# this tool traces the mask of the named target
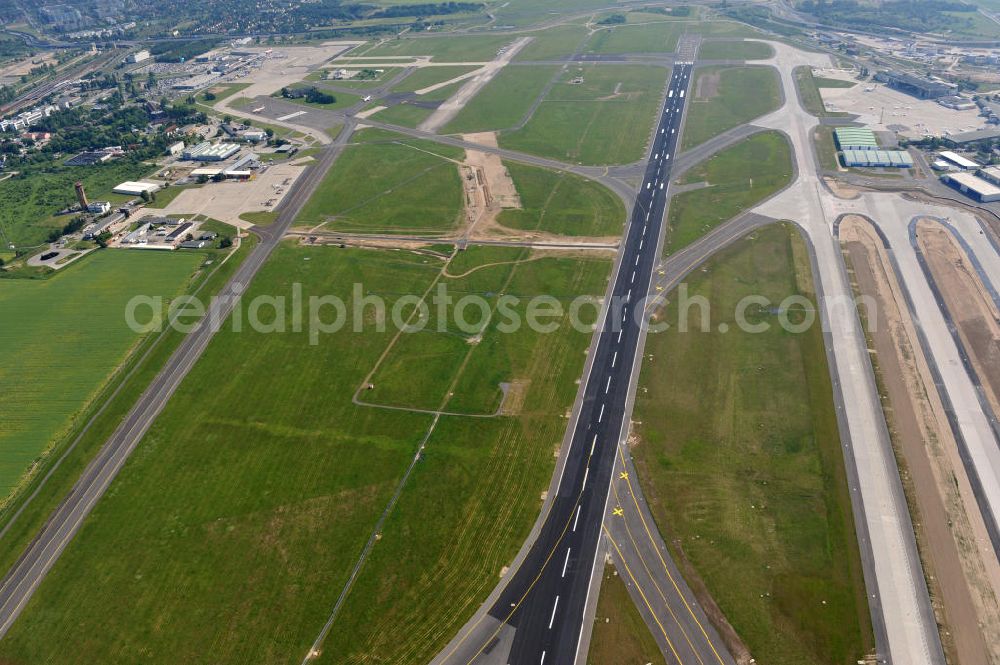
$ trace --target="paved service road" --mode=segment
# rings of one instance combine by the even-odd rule
[[[595,345],[578,416],[557,491],[536,539],[489,611],[467,627],[435,663],[494,663],[555,665],[577,663],[588,603],[593,603],[591,581],[601,561],[602,525],[609,510],[609,491],[619,443],[628,424],[624,419],[630,383],[638,364],[636,357],[653,270],[659,263],[658,246],[664,214],[670,169],[679,131],[692,66],[688,61],[674,65],[662,114],[655,132],[653,146],[631,216],[602,327]],[[718,663],[711,646],[701,640],[697,651],[705,663]]]
[[[163,368],[88,466],[72,489],[0,584],[0,637],[5,635],[45,576],[79,529],[89,512],[108,488],[116,475],[188,372],[198,359],[219,327],[210,324],[224,322],[234,305],[236,296],[242,293],[266,260],[341,151],[354,128],[348,125],[335,143],[321,152],[318,162],[304,173],[281,203],[278,220],[261,233],[261,242],[246,258],[231,280],[213,301],[205,318],[198,329],[183,339]]]

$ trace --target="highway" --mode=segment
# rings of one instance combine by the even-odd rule
[[[664,216],[672,156],[675,151],[692,67],[688,61],[673,66],[664,107],[656,129],[643,180],[633,208],[598,339],[595,344],[578,415],[557,490],[538,535],[523,560],[483,619],[466,628],[442,659],[450,663],[495,663],[550,665],[577,663],[587,607],[594,602],[591,582],[603,561],[601,552],[602,526],[613,506],[609,506],[610,485],[619,442],[627,429],[626,410],[629,388],[638,365],[636,354],[643,336],[639,325],[644,321],[645,301],[655,268],[659,263],[658,247]],[[699,655],[708,663],[718,663],[710,646],[702,642]]]
[[[277,220],[261,233],[261,241],[213,301],[199,327],[184,338],[163,367],[92,461],[87,466],[74,486],[0,584],[0,639],[4,636],[97,502],[108,488],[144,435],[233,309],[237,295],[241,294],[262,266],[345,146],[354,129],[353,125],[347,125],[335,142],[321,153],[316,164],[305,171],[281,203]]]

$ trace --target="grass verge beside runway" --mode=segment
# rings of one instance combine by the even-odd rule
[[[723,41],[706,41],[701,44],[698,55],[699,59],[708,60],[758,60],[771,58],[774,54],[773,48],[768,44],[756,41],[741,41],[725,40]]]
[[[204,257],[200,254],[124,251],[98,251],[44,280],[5,280],[0,291],[0,379],[5,387],[0,395],[0,413],[4,413],[0,427],[0,501],[4,500],[40,455],[75,425],[76,419],[141,337],[125,324],[126,303],[135,295],[171,298],[181,292]]]
[[[512,229],[537,231],[568,236],[621,236],[626,215],[624,207],[620,199],[601,185],[572,174],[552,171],[515,162],[505,162],[520,197],[523,208],[502,210],[498,217],[498,223]]]
[[[641,159],[659,109],[662,92],[670,72],[662,67],[634,65],[581,65],[568,68],[551,90],[524,128],[500,135],[500,146],[565,161],[592,164],[609,164],[630,163]]]
[[[781,91],[779,78],[776,70],[767,66],[713,66],[696,68],[689,92],[689,107],[686,113],[682,139],[683,149],[688,150],[727,130],[748,122],[778,108],[781,102]]]
[[[845,665],[859,661],[872,647],[872,637],[823,337],[818,321],[804,332],[791,333],[779,325],[779,316],[799,324],[815,306],[809,259],[802,236],[790,225],[773,225],[723,251],[687,280],[687,298],[702,297],[710,304],[709,325],[702,329],[700,306],[690,307],[689,332],[680,331],[678,293],[656,318],[671,324],[669,331],[649,336],[636,402],[637,440],[633,452],[647,499],[663,536],[698,591],[709,593],[756,659],[775,665],[810,663]],[[772,305],[755,304],[745,311],[748,323],[766,325],[764,332],[748,333],[737,326],[738,303],[747,295],[764,296]],[[777,305],[789,296],[805,297],[798,304],[778,311]]]
[[[477,35],[467,36],[398,37],[352,52],[351,56],[433,56],[434,62],[462,62],[466,61],[485,62],[496,58],[498,50],[514,41],[517,37],[509,35]]]
[[[557,26],[538,32],[532,33],[533,40],[519,51],[513,60],[518,61],[540,61],[565,58],[575,53],[578,47],[589,35],[588,29],[584,25],[574,24],[566,24]]]
[[[839,87],[852,87],[855,83],[847,81],[814,77],[809,66],[799,66],[794,71],[794,75],[801,102],[807,111],[811,114],[818,117],[845,117],[849,115],[847,112],[837,111],[838,112],[826,111],[819,88],[824,87],[834,88]]]
[[[623,578],[611,564],[605,565],[587,661],[587,665],[666,665],[663,657],[656,642],[631,598]]]
[[[554,66],[507,66],[502,70],[442,129],[442,133],[465,133],[500,130],[514,127],[519,124],[545,86],[555,75],[558,68]]]
[[[790,183],[793,169],[790,147],[786,138],[778,132],[769,131],[756,134],[718,153],[686,173],[682,182],[689,185],[708,185],[672,196],[669,208],[668,229],[664,252],[670,254],[687,246],[720,224],[751,208]]]
[[[302,658],[323,624],[368,535],[432,421],[431,416],[355,405],[351,396],[390,343],[394,329],[379,333],[368,317],[363,335],[346,329],[309,344],[307,333],[233,332],[228,324],[219,332],[0,647],[4,662],[192,662],[211,652],[218,663],[287,661]],[[483,601],[531,528],[553,468],[591,332],[565,328],[543,335],[525,327],[512,334],[487,334],[473,344],[453,396],[457,409],[492,398],[500,381],[512,383],[508,415],[493,419],[441,418],[328,639],[319,662],[427,662]],[[404,295],[424,293],[441,269],[443,260],[416,253],[287,245],[280,246],[253,283],[243,305],[259,294],[291,298],[292,284],[303,284],[304,294],[335,294],[346,299],[356,281],[391,304]],[[550,257],[489,267],[515,258],[498,249],[458,253],[450,266],[468,292],[544,293],[565,296],[603,292],[611,261]],[[415,359],[406,369],[411,390],[419,390],[428,367]]]
[[[9,530],[0,542],[0,568],[7,571],[68,491],[87,463],[109,436],[182,339],[181,333],[167,331],[162,335],[147,335],[85,408],[81,405],[75,424],[52,444],[51,453],[40,460],[33,478],[18,491],[0,510],[0,525]],[[217,260],[222,254],[213,251],[212,264],[203,266],[189,283],[191,293],[196,291],[201,297],[208,297],[224,285],[257,242],[252,236],[242,240],[239,248],[223,263]],[[16,522],[11,523],[12,515],[20,508],[24,510]],[[77,436],[81,437],[75,447],[67,453],[68,446]],[[34,491],[39,492],[29,504],[25,499]],[[67,457],[54,469],[54,463],[65,453]],[[92,419],[92,425],[81,435],[82,427]],[[86,268],[86,262],[66,270]],[[50,471],[53,475],[43,482],[44,476]],[[106,377],[110,372],[110,368],[104,368]]]
[[[347,148],[299,215],[298,224],[328,222],[325,229],[349,232],[439,234],[451,230],[459,223],[463,206],[463,193],[458,169],[454,160],[461,160],[463,152],[459,149],[374,130],[364,130],[356,135],[357,144]]]

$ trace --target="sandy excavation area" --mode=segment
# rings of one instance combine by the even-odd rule
[[[875,309],[867,312],[869,335],[880,381],[886,415],[897,456],[902,457],[901,472],[938,623],[942,624],[942,642],[955,663],[985,665],[1000,660],[1000,610],[995,589],[1000,588],[1000,572],[951,431],[888,256],[872,225],[860,216],[846,216],[841,224],[841,237],[856,291],[875,299]]]

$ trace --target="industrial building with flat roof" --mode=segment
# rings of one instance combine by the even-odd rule
[[[231,143],[223,143],[215,144],[205,141],[183,151],[183,158],[187,160],[198,161],[222,161],[238,153],[240,149],[239,145]]]
[[[980,167],[978,163],[952,151],[939,151],[939,157],[949,163],[963,170],[974,170]]]
[[[160,185],[154,183],[144,182],[126,181],[113,188],[113,193],[134,196],[140,196],[144,192],[154,193],[160,189]]]
[[[834,129],[834,134],[839,150],[873,150],[878,149],[878,144],[874,132],[868,128],[846,127]]]
[[[970,144],[986,140],[992,140],[1000,138],[1000,128],[989,128],[980,130],[958,133],[942,137],[946,143],[957,146]]]
[[[844,150],[842,154],[844,166],[849,167],[885,167],[908,168],[913,167],[913,160],[908,152],[893,150]]]
[[[968,196],[984,203],[1000,201],[1000,187],[969,172],[957,172],[943,175],[942,180]]]

